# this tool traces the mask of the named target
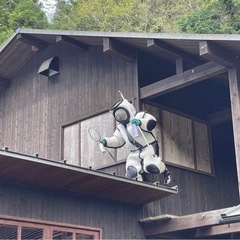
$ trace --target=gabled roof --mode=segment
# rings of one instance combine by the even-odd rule
[[[0,182],[9,182],[26,184],[37,187],[42,187],[81,194],[83,195],[100,198],[138,205],[146,204],[151,202],[176,193],[179,191],[175,188],[154,185],[151,183],[137,181],[109,174],[103,173],[102,172],[70,165],[63,162],[56,161],[39,158],[39,156],[33,156],[27,155],[0,149]]]
[[[9,82],[26,63],[40,50],[53,43],[64,42],[73,45],[83,51],[87,50],[89,46],[99,46],[103,47],[103,52],[113,52],[121,56],[130,61],[134,58],[133,52],[137,49],[157,56],[163,58],[168,61],[174,61],[181,56],[195,66],[205,62],[212,50],[219,55],[222,52],[226,59],[229,59],[229,55],[233,54],[235,61],[240,54],[240,35],[202,34],[182,34],[160,33],[135,33],[105,32],[73,31],[21,29],[19,27],[12,36],[0,50],[0,86],[6,86]],[[204,43],[214,43],[214,47],[210,49]]]

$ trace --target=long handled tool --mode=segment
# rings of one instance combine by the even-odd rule
[[[104,146],[100,141],[102,138],[99,132],[95,129],[91,127],[89,129],[88,127],[88,132],[90,137],[96,142],[98,143],[99,147],[101,152],[103,153],[107,151],[108,153],[115,162],[117,162],[117,161],[111,153],[107,148],[104,148]]]

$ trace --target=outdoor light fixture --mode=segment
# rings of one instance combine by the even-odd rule
[[[38,74],[42,75],[49,78],[57,74],[58,72],[59,74],[59,57],[55,56],[51,58],[44,61],[41,65],[38,71]]]

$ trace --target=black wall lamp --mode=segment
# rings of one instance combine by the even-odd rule
[[[38,71],[38,74],[42,75],[49,78],[59,73],[59,57],[55,56],[51,58],[44,61],[41,65]]]

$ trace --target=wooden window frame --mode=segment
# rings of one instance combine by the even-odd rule
[[[80,118],[65,123],[60,126],[60,161],[67,161],[67,159],[64,159],[64,128],[75,124],[79,124],[82,122],[91,118],[97,117],[101,115],[109,112],[109,109],[103,109],[103,110],[96,112],[92,114],[89,114]],[[104,168],[108,166],[112,166],[123,162],[126,160],[119,160],[117,163],[112,160],[112,159],[108,162],[110,163],[105,163],[101,165],[94,167],[96,166],[82,166],[80,162],[79,166],[89,168],[87,167],[91,167],[93,169],[99,169]],[[119,150],[115,149],[108,150],[113,151],[112,154],[115,159],[116,159],[118,154],[117,151]],[[81,128],[80,126],[79,131],[80,131],[79,136],[79,141],[81,144]],[[113,132],[116,126],[116,122],[113,118],[113,127],[114,125]],[[78,158],[81,160],[81,145]],[[111,158],[109,157],[111,156],[105,154],[104,153],[105,157]]]
[[[76,238],[76,234],[85,234],[90,235],[94,238],[90,238],[96,240],[102,239],[102,229],[93,227],[78,225],[72,224],[68,224],[56,222],[48,221],[33,219],[18,217],[9,216],[5,215],[0,215],[0,227],[2,223],[3,224],[7,225],[16,226],[17,228],[17,240],[21,240],[21,231],[22,227],[26,227],[43,229],[43,234],[42,239],[52,239],[52,235],[54,230],[61,231],[67,231],[71,233],[72,233],[72,239],[75,240]]]
[[[182,164],[175,163],[168,161],[163,158],[163,160],[167,165],[172,166],[190,171],[199,173],[210,176],[215,176],[214,166],[213,164],[212,145],[211,132],[211,128],[210,124],[205,121],[202,120],[192,116],[167,107],[157,103],[150,102],[146,101],[148,102],[143,102],[143,106],[146,104],[151,106],[160,110],[159,114],[159,118],[160,118],[162,122],[162,112],[163,110],[180,116],[189,119],[192,123],[192,128],[194,128],[194,123],[192,122],[197,122],[206,125],[208,131],[209,151],[210,163],[209,161],[211,172],[204,171],[200,170],[197,169],[196,150],[195,142],[194,141],[193,153],[194,159],[193,159],[195,167],[193,168],[181,165]],[[164,149],[162,144],[163,138],[163,134],[161,130],[161,138],[160,149],[161,149],[163,157],[164,155]],[[193,142],[195,138],[195,133],[196,132],[192,131]]]
[[[75,119],[71,121],[66,122],[60,125],[60,160],[67,160],[65,159],[64,158],[64,128],[74,124],[80,123],[80,122],[88,119],[89,118],[97,116],[102,114],[108,111],[108,109],[104,109],[102,110],[101,110],[92,114],[88,114],[80,118]],[[79,159],[81,156],[81,150],[80,148],[79,155]],[[81,137],[80,133],[79,136]]]

